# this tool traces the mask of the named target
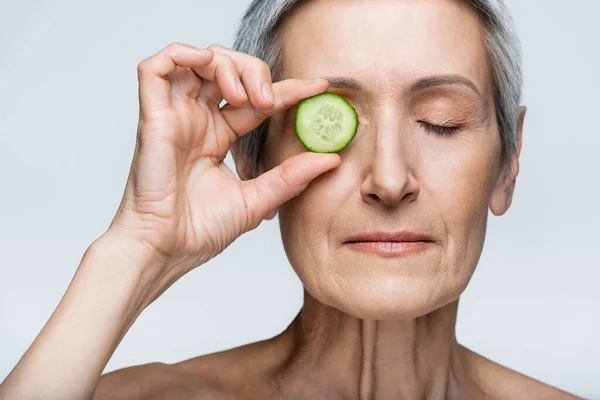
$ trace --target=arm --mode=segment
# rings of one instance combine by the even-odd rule
[[[66,293],[46,325],[14,369],[0,386],[0,400],[33,399],[89,399],[93,395],[103,370],[120,341],[142,311],[180,277],[219,254],[240,235],[258,226],[263,219],[273,217],[277,207],[298,194],[316,177],[340,164],[338,154],[318,154],[306,152],[288,158],[280,165],[254,179],[240,182],[223,162],[229,150],[235,148],[238,137],[254,129],[267,118],[308,97],[325,91],[328,85],[326,80],[306,81],[291,79],[273,84],[267,65],[255,58],[214,44],[212,51],[173,43],[153,56],[141,62],[138,68],[140,107],[140,117],[135,151],[123,198],[109,229],[88,248]],[[261,96],[263,83],[267,83],[273,94],[271,101]],[[228,103],[220,108],[223,98]]]
[[[72,281],[60,303],[49,320],[31,346],[0,388],[0,399],[40,399],[40,393],[44,393],[43,399],[87,399],[91,397],[105,366],[121,340],[140,313],[150,302],[152,294],[147,292],[149,272],[161,267],[154,258],[148,256],[148,252],[133,241],[107,234],[95,241],[87,250]]]

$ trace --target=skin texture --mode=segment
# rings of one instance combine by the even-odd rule
[[[477,266],[485,238],[488,210],[498,217],[509,209],[518,172],[525,108],[520,110],[516,158],[503,160],[492,95],[493,85],[482,37],[482,29],[476,14],[461,2],[448,0],[319,0],[305,3],[289,15],[282,26],[283,68],[279,81],[271,86],[269,72],[258,61],[220,46],[211,46],[211,52],[199,53],[189,46],[173,45],[140,65],[140,126],[134,161],[122,204],[109,231],[88,249],[74,279],[54,315],[0,389],[0,398],[138,399],[332,399],[336,400],[437,399],[573,399],[577,397],[505,368],[459,345],[455,336],[458,300]],[[275,338],[169,365],[154,363],[99,375],[123,336],[146,306],[188,271],[223,251],[232,241],[278,211],[283,243],[290,262],[305,286],[305,304],[286,330]],[[340,155],[308,154],[293,133],[294,103],[326,90],[341,94],[357,109],[360,124],[356,137]],[[393,231],[409,230],[430,235],[433,241],[417,252],[388,256],[360,252],[346,243],[350,236],[372,230]],[[258,178],[250,175],[250,161],[236,139],[270,116],[271,122]],[[230,145],[242,183],[221,163]],[[264,81],[272,91],[272,102],[260,96]],[[447,136],[433,126],[454,126]],[[315,77],[330,77],[330,86],[324,81],[304,82]],[[215,106],[224,97],[230,104],[224,110]],[[247,94],[234,91],[239,78]]]
[[[343,77],[357,80],[362,89],[330,86],[329,91],[342,95],[356,108],[361,120],[357,137],[341,155],[341,166],[316,178],[301,194],[279,207],[281,232],[288,259],[305,286],[305,306],[287,330],[274,339],[176,364],[173,370],[192,371],[222,385],[221,392],[233,393],[233,398],[425,399],[569,399],[575,397],[499,365],[459,345],[454,336],[458,298],[467,285],[478,262],[484,242],[488,210],[499,217],[510,207],[518,170],[518,158],[504,164],[492,95],[492,79],[477,15],[459,2],[446,1],[347,1],[325,0],[303,5],[288,17],[282,30],[284,61],[282,78]],[[357,252],[343,243],[352,235],[371,230],[424,232],[434,237],[435,244],[424,251],[395,258]],[[293,133],[293,109],[272,116],[261,171],[266,171],[305,150]],[[422,79],[456,74],[473,82],[475,89],[459,84],[440,85],[414,90],[414,85]],[[426,130],[418,121],[460,127],[451,137],[440,136]],[[239,151],[235,155],[240,176],[251,179],[249,162]],[[230,374],[215,376],[214,370],[221,362]],[[520,150],[524,112],[522,108],[518,134]],[[108,386],[120,373],[106,376]],[[257,358],[264,368],[256,370]]]
[[[357,2],[349,5],[334,0],[304,7],[288,23],[282,35],[284,54],[284,77],[329,76],[351,77],[359,81],[364,90],[329,88],[349,99],[361,117],[358,135],[342,155],[340,167],[314,181],[306,191],[280,208],[279,216],[286,253],[309,293],[322,302],[358,317],[373,319],[406,319],[424,315],[456,299],[465,288],[478,262],[484,241],[488,207],[493,203],[492,211],[499,215],[507,210],[511,193],[505,188],[515,171],[500,177],[500,139],[493,109],[490,71],[481,37],[480,25],[475,15],[464,6],[448,1]],[[342,244],[351,236],[370,230],[426,232],[436,241],[428,250],[407,256],[384,258],[357,252]],[[302,151],[289,124],[272,128],[267,144],[265,164],[267,169]],[[472,81],[483,95],[483,99],[470,88],[455,84],[410,91],[418,80],[441,75],[460,75]],[[447,138],[424,130],[419,119],[437,125],[461,125],[460,131]],[[357,29],[361,19],[378,22]],[[336,24],[327,23],[330,13],[338,16]],[[300,60],[292,54],[303,54]],[[315,28],[305,32],[309,24]]]

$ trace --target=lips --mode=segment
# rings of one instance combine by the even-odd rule
[[[433,241],[432,237],[426,234],[408,231],[394,232],[373,231],[363,233],[350,238],[343,244],[354,250],[363,253],[370,253],[385,257],[400,257],[418,253],[430,248]]]
[[[393,232],[373,231],[363,233],[350,237],[345,243],[375,242],[433,242],[433,238],[426,234],[409,231]]]

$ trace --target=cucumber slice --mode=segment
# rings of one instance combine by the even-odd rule
[[[355,109],[341,96],[330,92],[325,92],[302,100],[299,104],[296,115],[295,122],[296,136],[309,151],[320,153],[332,153],[341,151],[349,144],[356,135],[358,124],[358,116]]]

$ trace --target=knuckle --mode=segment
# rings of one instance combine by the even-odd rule
[[[178,42],[171,42],[164,50],[171,51],[179,49],[184,46],[182,43]]]
[[[260,73],[266,75],[270,75],[270,69],[268,65],[263,60],[256,58],[255,67]]]
[[[235,61],[231,56],[227,55],[223,55],[223,58],[228,65],[232,67],[236,67],[237,65]]]
[[[164,49],[164,53],[168,54],[170,57],[174,57],[177,53],[187,49],[187,46],[182,43],[178,42],[172,42]]]
[[[223,63],[225,64],[224,67],[229,70],[234,72],[238,70],[237,67],[237,65],[233,58],[232,58],[228,55],[223,55]]]
[[[219,44],[211,44],[211,45],[207,47],[207,49],[212,50],[220,50],[225,49],[225,47]]]
[[[139,76],[146,74],[150,69],[151,60],[152,59],[148,58],[142,61],[137,65],[137,69],[138,75]]]
[[[292,186],[290,182],[291,177],[290,174],[291,159],[288,158],[281,163],[279,169],[280,167],[280,172],[281,180],[284,186],[288,189],[292,189]]]

